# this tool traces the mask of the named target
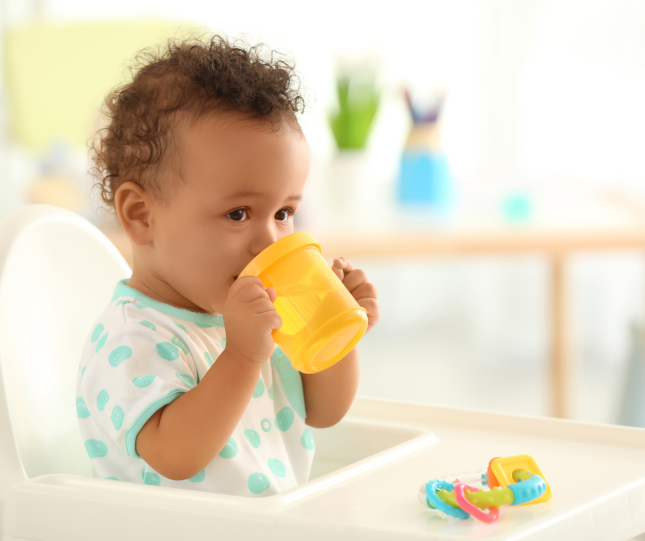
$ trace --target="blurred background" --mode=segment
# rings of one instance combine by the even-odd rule
[[[645,159],[645,3],[639,1],[559,0],[401,0],[391,5],[363,1],[259,2],[116,0],[100,3],[75,0],[0,0],[0,217],[26,203],[47,203],[69,208],[103,228],[128,257],[128,245],[109,215],[102,211],[88,171],[87,141],[100,124],[98,108],[110,87],[128,78],[127,62],[142,48],[201,28],[278,49],[294,61],[308,99],[301,123],[311,148],[312,168],[297,227],[315,233],[327,257],[345,255],[366,271],[379,290],[383,319],[361,342],[362,372],[359,394],[443,405],[645,426],[645,363],[641,352],[642,320],[645,303]]]

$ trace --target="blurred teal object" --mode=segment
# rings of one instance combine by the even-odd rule
[[[645,428],[645,358],[644,349],[645,331],[641,325],[633,324],[631,331],[631,351],[627,369],[623,398],[618,423],[622,425],[636,427]]]
[[[375,86],[373,77],[354,75],[340,77],[337,82],[337,88],[339,104],[339,111],[330,117],[330,123],[337,145],[339,149],[364,149],[371,126],[379,105],[379,94]]]
[[[526,223],[532,218],[533,212],[533,203],[529,195],[523,192],[517,192],[508,195],[504,200],[502,204],[502,212],[504,217],[508,222],[515,223]]]
[[[453,184],[450,175],[445,154],[441,152],[432,152],[425,149],[413,148],[404,150],[401,160],[399,191],[399,198],[402,203],[409,204],[423,204],[435,209],[447,209],[452,205],[454,198]]]

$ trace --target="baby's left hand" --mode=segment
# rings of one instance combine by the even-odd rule
[[[378,322],[380,314],[380,310],[377,298],[377,292],[375,287],[368,279],[364,271],[360,269],[354,269],[350,261],[342,257],[333,259],[332,269],[356,300],[358,304],[366,310],[368,318],[367,332]]]

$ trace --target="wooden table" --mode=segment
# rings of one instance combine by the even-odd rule
[[[645,250],[645,226],[638,227],[568,230],[558,230],[506,229],[494,231],[430,232],[381,232],[377,233],[344,231],[338,233],[311,230],[323,248],[325,256],[345,255],[350,258],[401,258],[413,256],[458,256],[482,254],[515,254],[538,253],[548,258],[551,268],[550,296],[551,300],[551,347],[550,370],[552,393],[551,414],[556,417],[567,418],[571,413],[571,392],[574,376],[574,369],[571,352],[571,324],[569,312],[570,293],[567,272],[567,259],[572,253],[584,251],[628,249]],[[131,248],[128,240],[123,233],[107,233],[131,265]]]

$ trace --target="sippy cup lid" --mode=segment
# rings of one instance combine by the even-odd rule
[[[294,251],[310,246],[315,248],[321,253],[321,247],[310,233],[304,232],[297,232],[286,236],[270,245],[257,255],[242,271],[239,276],[256,276],[263,272],[274,263],[288,254]]]

